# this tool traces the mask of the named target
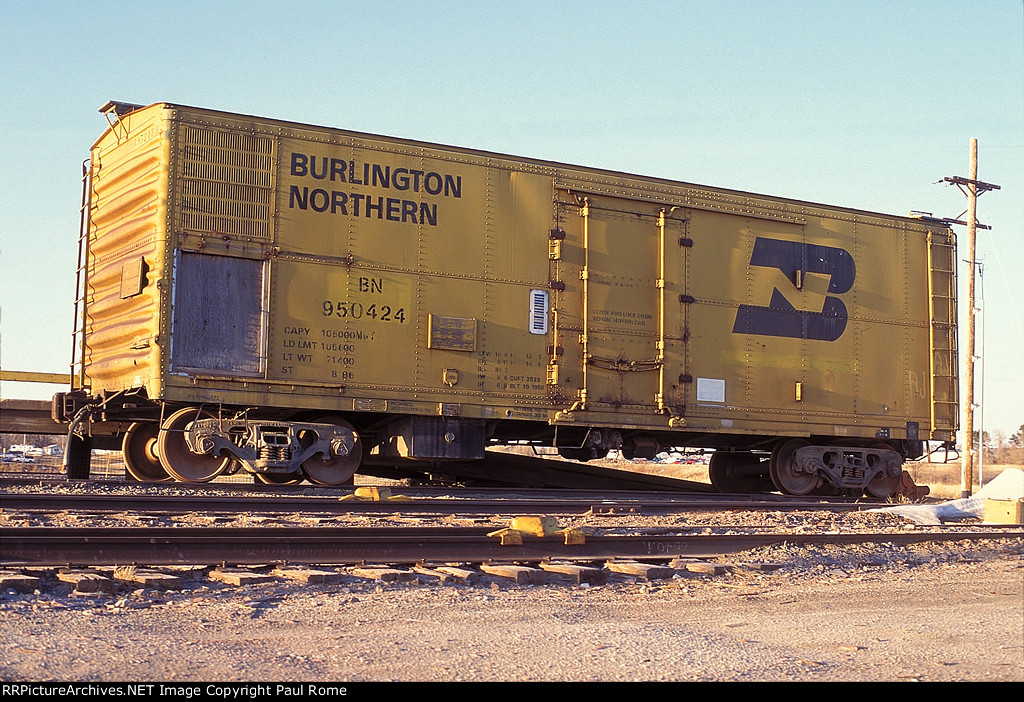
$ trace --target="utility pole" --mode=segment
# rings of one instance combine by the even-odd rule
[[[977,197],[990,190],[999,190],[1000,186],[982,182],[977,179],[978,169],[978,150],[976,138],[970,138],[970,178],[948,177],[943,180],[957,185],[968,198],[967,221],[945,220],[951,224],[966,224],[968,228],[968,257],[967,262],[969,267],[968,290],[968,335],[966,357],[966,390],[963,406],[964,420],[964,449],[961,473],[961,497],[970,497],[973,491],[973,477],[974,455],[973,444],[974,422],[975,315],[976,309],[975,294],[976,262],[976,228],[990,229],[990,227],[977,224]],[[983,444],[979,435],[979,448],[983,449]]]

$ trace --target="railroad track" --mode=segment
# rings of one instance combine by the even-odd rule
[[[515,563],[633,561],[666,561],[676,558],[712,558],[784,542],[790,545],[887,543],[895,545],[939,541],[1024,539],[1024,530],[1013,528],[955,526],[905,532],[842,533],[818,531],[794,533],[793,528],[716,526],[638,528],[624,520],[619,528],[587,526],[584,538],[573,544],[563,533],[539,537],[520,534],[521,543],[512,544],[496,535],[497,527],[291,526],[4,527],[0,529],[0,567],[205,566],[218,565],[322,565],[474,563]],[[211,486],[197,494],[161,484],[132,495],[28,493],[0,493],[0,506],[6,513],[60,512],[95,515],[97,524],[114,514],[213,515],[342,515],[346,514],[483,516],[493,521],[501,515],[651,515],[735,510],[810,511],[846,511],[877,507],[879,502],[791,497],[623,491],[582,492],[569,490],[396,488],[412,499],[371,501],[351,499],[352,489],[307,490],[300,494],[290,489]]]
[[[450,492],[411,492],[408,498],[375,500],[339,499],[350,494],[331,496],[305,496],[270,494],[208,495],[120,495],[29,493],[0,494],[0,508],[17,511],[71,511],[93,513],[181,514],[193,512],[281,514],[286,513],[322,514],[377,513],[483,515],[539,513],[555,515],[596,514],[659,514],[736,509],[786,511],[811,510],[848,511],[879,507],[880,502],[813,499],[781,499],[777,496],[767,495],[760,499],[745,495],[681,496],[668,497],[663,493],[606,493],[598,497],[569,493],[553,494],[549,492],[525,495],[521,490],[484,492],[484,496],[452,497]]]
[[[581,543],[570,543],[564,534],[535,537],[520,534],[521,544],[510,544],[496,535],[493,528],[457,527],[394,527],[160,528],[9,527],[0,530],[0,567],[67,566],[262,564],[395,564],[477,562],[595,561],[620,559],[661,560],[682,557],[706,558],[732,554],[762,546],[786,542],[791,545],[886,543],[899,545],[935,541],[960,541],[1024,539],[1024,534],[1019,527],[1004,529],[986,528],[887,533],[795,533],[781,530],[720,534],[689,534],[659,529],[620,535],[587,533]]]

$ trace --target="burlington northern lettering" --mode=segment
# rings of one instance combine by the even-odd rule
[[[422,193],[433,197],[461,199],[463,178],[452,174],[404,168],[393,168],[389,165],[326,157],[293,152],[290,156],[290,175],[299,178],[398,191],[402,193]],[[358,217],[374,218],[395,222],[437,226],[437,203],[424,200],[417,200],[293,184],[289,188],[288,208]]]

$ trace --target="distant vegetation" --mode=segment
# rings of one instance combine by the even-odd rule
[[[1017,431],[1008,437],[1002,430],[985,431],[982,435],[982,442],[984,446],[984,462],[996,464],[1024,464],[1024,424],[1022,424]],[[974,434],[974,447],[978,449],[978,432]]]

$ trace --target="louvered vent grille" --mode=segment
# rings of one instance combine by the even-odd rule
[[[179,133],[181,173],[178,192],[179,226],[186,232],[223,234],[269,241],[273,235],[272,219],[274,186],[273,180],[274,144],[273,139],[249,134],[209,130],[183,124]]]

